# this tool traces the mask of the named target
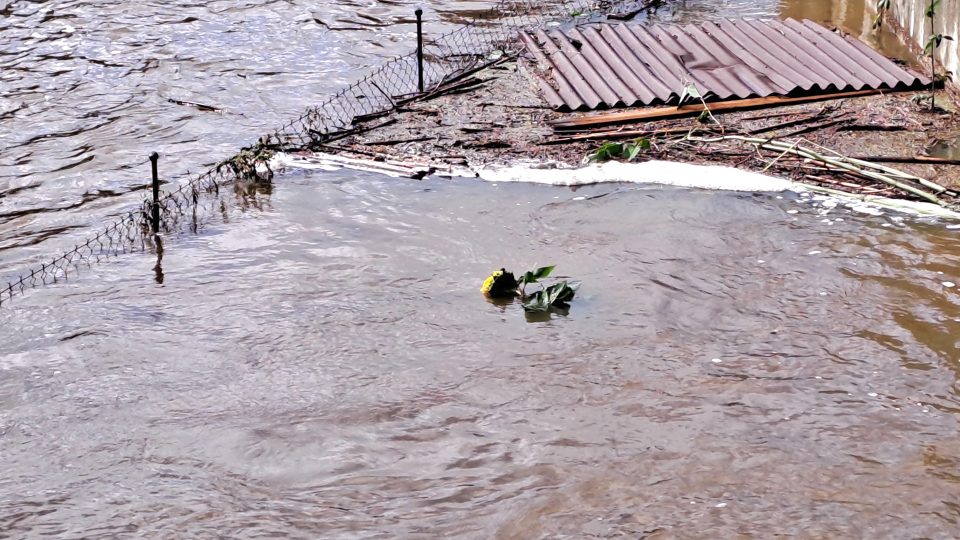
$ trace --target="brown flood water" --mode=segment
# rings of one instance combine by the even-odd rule
[[[0,310],[0,538],[772,538],[956,538],[960,533],[960,250],[954,225],[889,213],[865,214],[845,203],[795,194],[757,194],[618,185],[571,188],[458,180],[398,180],[365,173],[287,171],[267,190],[245,190],[208,203],[217,217],[199,234],[168,237],[158,284],[155,254],[130,255],[84,269],[79,279],[30,292]],[[57,72],[57,60],[29,50],[57,18],[30,3],[2,4],[0,91],[24,101],[64,77],[82,94],[33,103],[1,123],[0,180],[8,190],[37,181],[38,186],[0,198],[0,207],[54,209],[93,189],[132,184],[135,154],[161,142],[184,157],[173,167],[183,171],[313,100],[295,89],[331,90],[363,68],[393,34],[373,21],[401,21],[413,5],[389,3],[116,5],[58,2],[43,4],[76,30],[41,42],[55,48],[80,35],[92,59],[99,50],[121,65],[162,53],[163,78],[150,70]],[[544,264],[584,283],[568,315],[529,322],[518,305],[489,304],[478,292],[484,276],[503,264],[518,270]],[[72,238],[68,233],[16,248],[24,233],[97,222],[140,197],[134,193],[3,221],[0,266],[6,272]],[[782,9],[774,2],[687,2],[673,17],[704,16],[707,5],[727,15],[774,16]],[[245,116],[168,109],[151,89],[162,78],[180,100],[234,104]],[[52,172],[84,145],[97,150],[95,163]],[[434,5],[449,22],[483,4],[459,2]],[[255,40],[261,47],[238,65],[235,40]],[[312,14],[338,29],[313,35]],[[94,169],[113,179],[106,187],[80,173]],[[229,84],[238,70],[261,83]],[[160,116],[168,125],[158,133],[148,119]],[[104,116],[71,114],[78,105]],[[141,17],[168,22],[137,26]]]

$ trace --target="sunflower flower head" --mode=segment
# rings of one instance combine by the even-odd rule
[[[483,283],[481,290],[482,293],[490,297],[499,298],[511,297],[516,295],[516,289],[519,284],[512,273],[502,268],[493,272]]]

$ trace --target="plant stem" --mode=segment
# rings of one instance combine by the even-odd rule
[[[932,78],[931,83],[931,112],[935,112],[936,108],[935,103],[936,77],[936,64],[935,57],[936,45],[930,47],[931,67]],[[930,17],[929,16],[930,23],[931,39],[933,39],[935,30],[934,27],[935,4],[934,0],[931,0],[931,3],[929,11]]]

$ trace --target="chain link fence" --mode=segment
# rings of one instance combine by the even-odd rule
[[[610,13],[627,12],[635,6],[650,2],[623,1],[561,0],[542,2],[531,0],[501,0],[493,8],[457,29],[424,42],[421,57],[417,51],[392,59],[362,79],[338,92],[232,157],[193,177],[159,197],[160,231],[153,231],[151,223],[153,200],[144,201],[139,208],[118,218],[95,235],[0,288],[0,307],[31,288],[68,279],[84,266],[89,266],[107,257],[155,249],[154,233],[197,230],[204,219],[200,214],[201,200],[211,194],[218,196],[222,188],[238,181],[269,182],[273,175],[268,162],[275,153],[315,149],[363,129],[371,129],[377,119],[450,83],[519,52],[522,46],[518,36],[520,31],[546,25],[596,19]],[[421,66],[423,87],[421,91]]]

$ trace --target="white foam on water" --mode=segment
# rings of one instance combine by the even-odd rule
[[[616,182],[640,184],[659,184],[679,187],[721,190],[767,192],[780,192],[792,189],[798,185],[783,179],[725,166],[710,166],[664,161],[651,161],[636,163],[625,163],[613,161],[577,168],[533,168],[520,166],[480,168],[477,172],[481,179],[496,182],[524,182],[563,186],[576,186]]]
[[[271,169],[276,170],[284,168],[289,168],[313,170],[334,171],[344,169],[344,164],[329,162],[318,159],[310,159],[304,156],[277,152],[271,159],[269,163]]]
[[[841,205],[854,212],[879,216],[890,210],[916,216],[935,217],[960,220],[960,214],[931,203],[910,201],[873,196],[864,196],[831,191],[826,194],[810,194],[816,188],[776,177],[726,166],[704,165],[654,160],[636,163],[627,163],[614,161],[574,168],[558,166],[510,166],[482,168],[476,171],[479,178],[494,182],[526,182],[562,186],[577,186],[604,183],[658,184],[677,187],[735,191],[764,192],[793,191],[800,194],[802,200],[820,206],[824,215]],[[794,209],[787,213],[797,213]]]
[[[286,168],[328,171],[334,171],[346,169],[377,173],[397,178],[410,177],[416,174],[433,174],[446,177],[477,177],[476,173],[468,168],[424,161],[420,162],[411,162],[388,159],[379,161],[370,159],[354,158],[333,154],[319,152],[290,154],[280,152],[274,155],[270,161],[270,170],[278,170]]]

